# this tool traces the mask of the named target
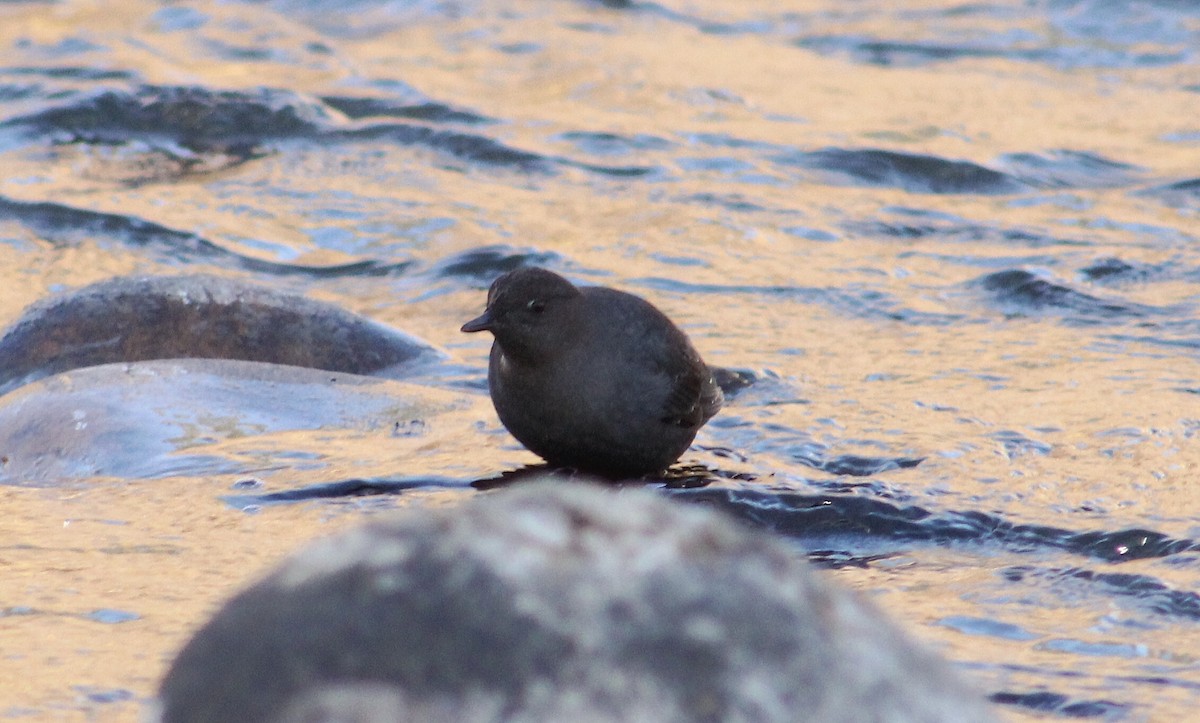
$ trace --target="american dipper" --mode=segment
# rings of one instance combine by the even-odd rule
[[[490,286],[485,313],[461,326],[463,332],[491,331],[495,338],[490,354],[488,381],[492,401],[502,423],[517,440],[552,465],[615,476],[662,472],[688,448],[700,427],[719,410],[724,398],[709,369],[683,332],[652,304],[634,295],[604,287],[577,287],[557,273],[527,266],[501,276]]]

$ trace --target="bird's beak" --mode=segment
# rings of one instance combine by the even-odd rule
[[[483,314],[467,322],[461,328],[462,332],[470,333],[482,331],[490,331],[493,326],[493,319],[488,309]]]

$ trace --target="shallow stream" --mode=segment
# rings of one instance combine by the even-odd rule
[[[490,279],[520,264],[548,265],[579,282],[616,286],[649,298],[685,328],[710,363],[737,370],[748,383],[701,433],[665,492],[721,508],[777,532],[955,662],[1014,719],[1188,720],[1200,699],[1200,4],[1193,0],[751,1],[413,0],[185,2],[4,2],[0,6],[0,324],[15,321],[29,304],[114,276],[205,272],[325,301],[426,341],[440,353],[398,376],[335,398],[267,384],[139,384],[106,398],[113,429],[93,434],[83,448],[56,448],[54,429],[0,455],[0,718],[134,721],[176,649],[222,600],[296,546],[395,506],[453,504],[536,460],[501,429],[485,393],[487,339],[457,329],[481,310]],[[43,380],[0,396],[0,418],[37,389]]]

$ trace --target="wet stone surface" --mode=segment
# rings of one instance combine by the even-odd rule
[[[221,720],[302,722],[320,714],[380,723],[428,716],[439,710],[457,720],[768,721],[984,721],[992,719],[985,703],[945,666],[894,629],[881,613],[822,577],[777,540],[738,527],[718,513],[674,505],[645,490],[621,490],[551,479],[488,495],[448,511],[415,511],[328,539],[302,552],[230,601],[187,643],[163,680],[162,723]]]
[[[423,342],[333,306],[260,286],[213,276],[188,276],[120,278],[102,282],[30,307],[0,338],[0,393],[57,372],[109,363],[178,358],[243,360],[362,375],[399,376],[439,357],[438,352]]]

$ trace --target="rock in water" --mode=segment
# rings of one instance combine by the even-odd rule
[[[0,393],[65,370],[110,363],[175,358],[226,359],[265,362],[363,375],[399,376],[403,370],[438,357],[438,352],[417,339],[329,304],[233,279],[199,274],[182,276],[121,277],[87,286],[71,293],[35,303],[0,337]]]
[[[229,601],[180,652],[160,687],[162,723],[347,721],[377,723],[413,720],[484,721],[756,721],[961,723],[995,720],[988,707],[943,662],[913,643],[873,607],[811,568],[786,544],[707,510],[672,502],[644,489],[615,490],[561,482],[518,486],[451,508],[414,509],[314,544]]]

